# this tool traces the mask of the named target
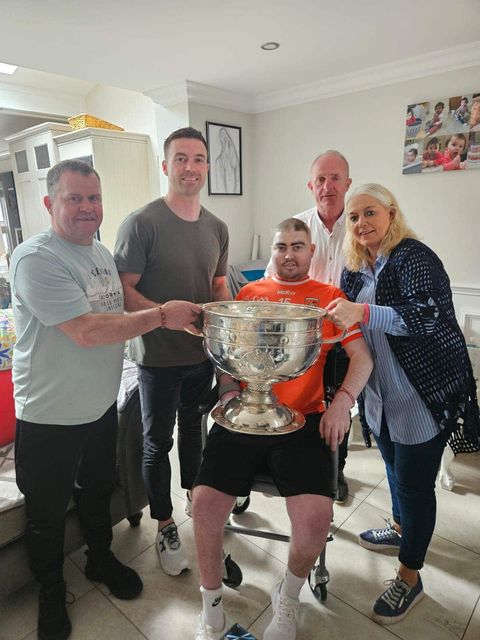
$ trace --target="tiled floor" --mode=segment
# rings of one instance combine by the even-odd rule
[[[480,634],[480,455],[467,455],[455,460],[453,467],[457,483],[452,493],[438,488],[438,513],[436,530],[422,575],[426,596],[405,620],[388,628],[383,628],[370,619],[371,604],[383,589],[382,581],[393,577],[397,561],[394,554],[369,552],[357,545],[356,536],[363,529],[383,525],[382,516],[389,516],[389,500],[383,465],[377,449],[366,450],[355,438],[351,446],[346,472],[352,495],[344,506],[336,506],[334,520],[335,536],[327,550],[327,563],[331,576],[327,601],[322,605],[316,601],[306,585],[301,592],[302,605],[297,640],[349,640],[401,638],[407,640],[479,640]],[[139,572],[144,581],[144,592],[135,601],[120,601],[109,595],[108,590],[90,583],[83,574],[84,557],[82,551],[73,554],[66,562],[66,577],[73,601],[69,608],[73,626],[72,640],[141,640],[181,640],[192,638],[200,606],[191,521],[184,513],[184,493],[175,479],[174,488],[175,518],[192,562],[192,570],[177,577],[168,577],[161,571],[154,547],[155,526],[146,512],[140,527],[132,530],[125,521],[115,528],[114,551]],[[225,546],[243,570],[244,580],[237,590],[225,589],[225,607],[233,621],[238,621],[260,639],[271,617],[270,590],[285,569],[287,544],[229,533]],[[35,639],[37,587],[32,583],[0,602],[0,640]],[[282,499],[255,494],[247,512],[235,521],[288,532],[288,523]]]

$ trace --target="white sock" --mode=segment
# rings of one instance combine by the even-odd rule
[[[287,596],[293,599],[299,599],[300,592],[305,582],[306,578],[300,578],[295,575],[287,568],[281,587],[280,591],[282,595]]]
[[[207,625],[211,626],[214,631],[219,631],[223,629],[225,622],[225,618],[223,608],[222,596],[223,590],[222,586],[216,589],[210,590],[206,589],[202,586],[200,586],[200,591],[202,595],[203,605],[203,617],[204,621]]]

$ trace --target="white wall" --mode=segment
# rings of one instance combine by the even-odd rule
[[[0,158],[0,173],[10,171],[12,171],[12,164],[11,157],[7,154],[3,154]]]
[[[206,136],[206,121],[238,126],[242,128],[242,190],[244,195],[240,196],[209,196],[207,184],[205,186],[201,196],[201,201],[204,206],[228,225],[230,238],[229,263],[236,264],[250,259],[251,253],[254,222],[253,214],[254,202],[254,161],[256,167],[256,160],[253,153],[253,115],[231,110],[207,106],[191,102],[189,102],[189,122],[191,126],[201,130]]]
[[[150,157],[150,172],[151,200],[160,195],[160,187],[158,165],[158,141],[155,106],[152,100],[141,93],[98,84],[93,90],[88,93],[85,99],[87,113],[122,127],[128,132],[148,134],[150,141],[149,153]]]
[[[159,155],[159,162],[160,184],[162,195],[166,194],[168,187],[168,179],[164,174],[161,165],[163,158],[163,144],[166,138],[174,131],[180,128],[189,126],[189,113],[187,100],[176,105],[166,108],[156,104],[155,108]]]
[[[420,237],[440,255],[454,285],[465,284],[480,288],[479,242],[480,238],[480,171],[473,170],[423,175],[402,175],[402,169],[405,111],[407,104],[444,96],[453,96],[480,90],[480,66],[306,104],[257,115],[254,122],[255,156],[254,189],[254,210],[255,232],[260,233],[263,258],[269,254],[270,231],[279,220],[313,205],[313,200],[306,186],[310,163],[317,154],[328,148],[338,149],[349,158],[353,186],[369,181],[382,183],[395,193],[410,223]]]

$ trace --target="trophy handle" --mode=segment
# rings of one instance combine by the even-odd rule
[[[205,336],[203,332],[201,330],[199,333],[195,333],[186,328],[184,328],[184,331],[191,335],[198,337],[205,338]]]
[[[325,341],[322,337],[322,343],[324,343],[329,344],[338,342],[357,333],[357,330],[352,331],[348,332],[345,330],[340,333],[335,335],[333,338],[329,339],[325,339]]]
[[[189,330],[186,328],[184,328],[184,331],[191,335],[202,338],[205,338],[205,334],[203,332],[203,321],[202,324],[202,330],[200,330],[200,328],[198,333],[194,333],[194,332]],[[202,310],[202,312],[207,303],[203,303],[198,305]]]

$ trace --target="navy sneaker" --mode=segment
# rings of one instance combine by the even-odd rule
[[[393,549],[398,550],[400,546],[401,536],[396,531],[389,520],[385,519],[386,527],[382,529],[371,529],[360,533],[357,539],[359,544],[366,549],[375,550]]]
[[[396,579],[384,581],[390,585],[385,592],[378,598],[373,607],[374,614],[373,619],[378,622],[386,625],[395,623],[401,621],[418,602],[423,598],[424,594],[422,581],[419,574],[416,587],[410,587],[397,575]]]

